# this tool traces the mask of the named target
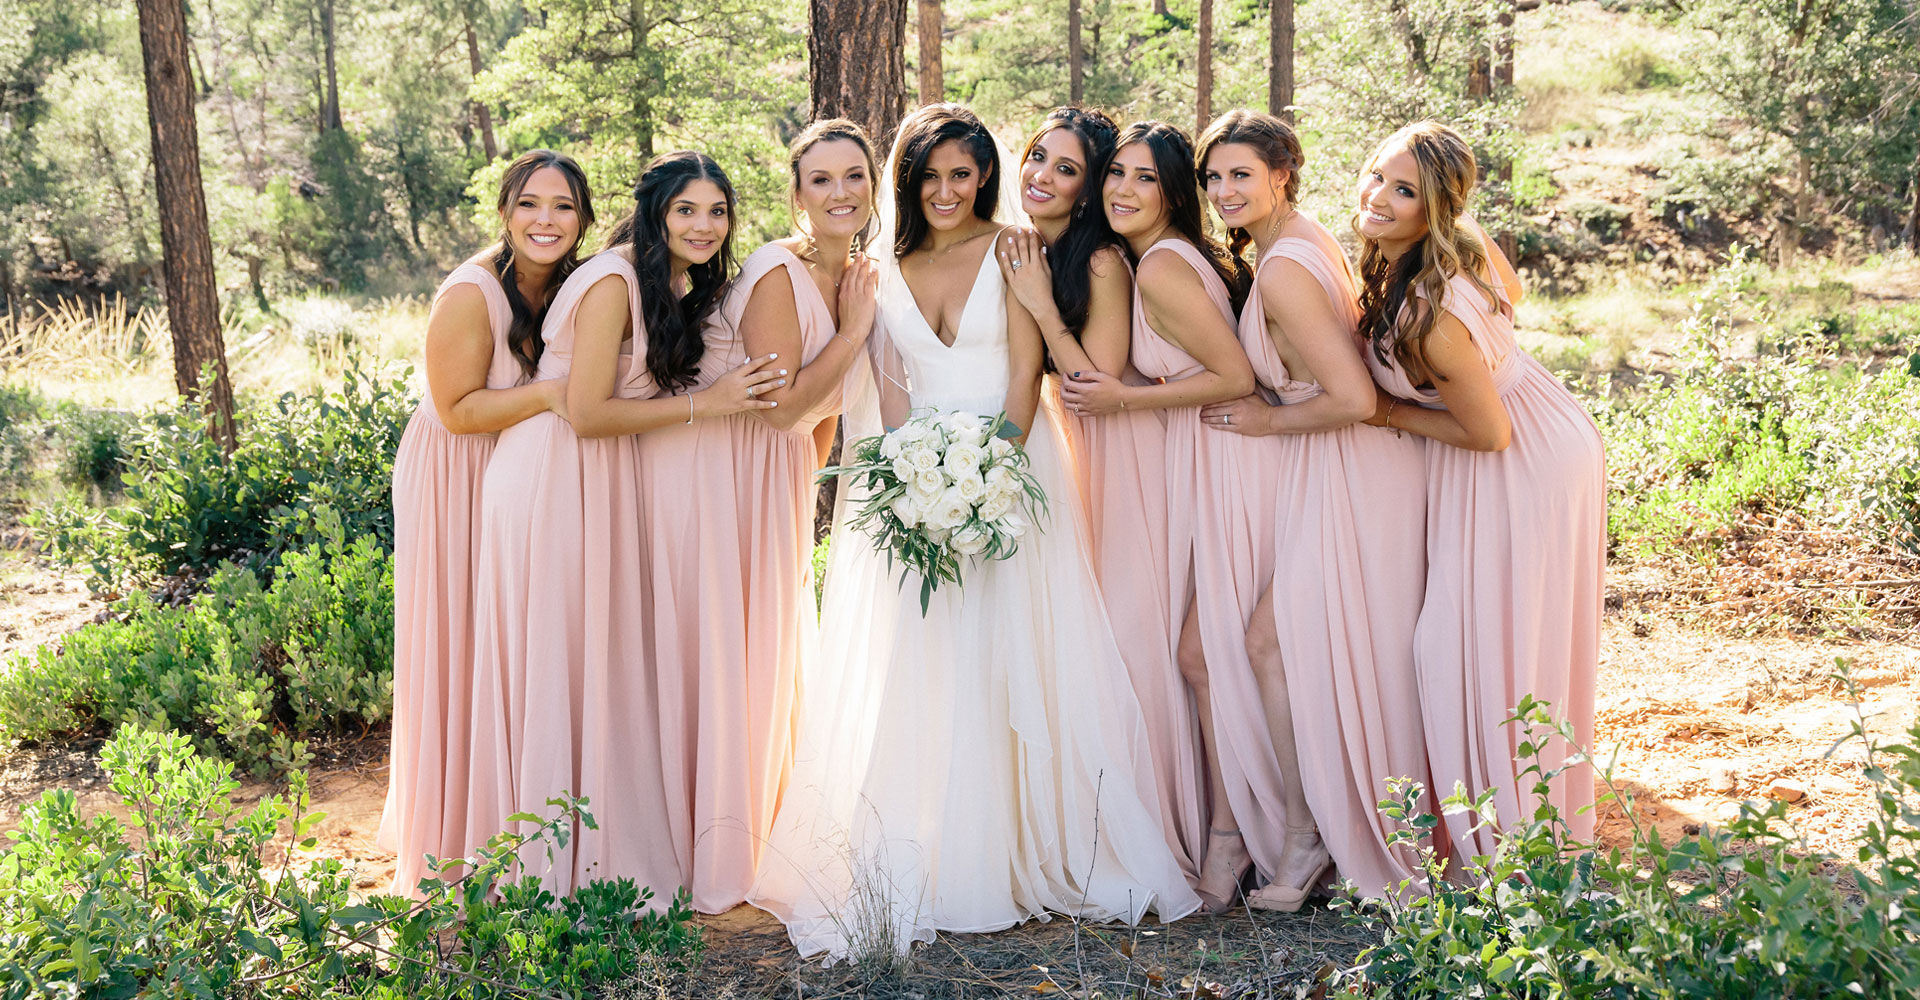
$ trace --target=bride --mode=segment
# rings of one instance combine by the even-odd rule
[[[1006,415],[1023,430],[1032,470],[1052,501],[1012,558],[967,566],[963,585],[937,589],[923,617],[918,591],[865,536],[846,527],[857,492],[844,488],[836,515],[818,647],[805,680],[795,764],[751,900],[781,918],[801,955],[864,959],[900,955],[938,931],[987,932],[1055,913],[1138,922],[1151,907],[1164,922],[1199,906],[1151,810],[1155,778],[1140,711],[1095,585],[1064,441],[1056,420],[1039,405],[1042,340],[1034,322],[1007,292],[990,249],[1017,202],[1005,160],[981,120],[961,105],[925,106],[901,123],[877,216],[890,224],[874,247],[881,273],[870,366],[849,376],[848,442],[899,424],[915,409]]]

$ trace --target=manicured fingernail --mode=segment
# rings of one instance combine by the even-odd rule
[[[787,374],[787,369],[780,369],[779,374],[783,376]]]
[[[1071,373],[1071,377],[1076,379],[1081,377],[1081,372],[1076,371]]]
[[[777,352],[769,355],[769,360],[777,360],[778,356]]]
[[[773,408],[779,405],[777,401],[769,402],[769,408]]]

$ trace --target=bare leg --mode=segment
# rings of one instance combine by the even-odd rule
[[[1196,891],[1203,899],[1206,912],[1218,914],[1230,908],[1236,901],[1241,877],[1252,863],[1240,833],[1226,791],[1214,729],[1207,669],[1198,630],[1197,610],[1190,610],[1183,625],[1177,648],[1177,662],[1183,678],[1194,693],[1199,713],[1200,730],[1210,790],[1211,812],[1208,842]]]
[[[1289,692],[1280,651],[1273,610],[1274,593],[1270,587],[1255,608],[1246,638],[1246,647],[1260,693],[1269,733],[1282,773],[1282,802],[1286,817],[1286,834],[1274,881],[1248,898],[1250,906],[1295,911],[1306,899],[1306,893],[1331,864],[1305,795],[1292,717]]]

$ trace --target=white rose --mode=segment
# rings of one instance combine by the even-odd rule
[[[1004,438],[997,437],[986,445],[988,457],[995,461],[1005,460],[1013,455],[1016,449],[1012,442]]]
[[[948,477],[937,467],[931,470],[916,472],[911,482],[911,487],[926,495],[936,495],[945,491],[948,484]]]
[[[984,481],[991,491],[1018,490],[1019,486],[1012,470],[1005,466],[995,466],[988,469],[984,475]]]
[[[1008,514],[1013,508],[1015,499],[1012,494],[989,492],[985,498],[980,502],[978,513],[981,519],[991,522],[996,521]]]
[[[925,527],[923,524],[922,533],[927,539],[935,544],[941,544],[947,541],[950,529]]]
[[[988,490],[986,485],[977,472],[969,475],[957,476],[954,481],[954,486],[969,503],[979,503],[987,494]]]
[[[903,436],[900,431],[896,430],[885,435],[880,446],[880,456],[892,462],[899,458],[904,448]]]
[[[975,413],[955,412],[945,417],[945,426],[950,438],[955,442],[976,446],[984,445],[986,439],[987,421]]]
[[[985,457],[985,451],[977,445],[958,443],[949,446],[943,463],[947,471],[956,478],[977,474]]]
[[[970,524],[955,531],[950,538],[951,546],[957,553],[968,556],[975,555],[984,550],[991,539],[991,532],[980,525]]]
[[[1023,539],[1030,528],[1027,521],[1017,513],[1010,513],[1000,523],[1000,528],[1003,534],[1015,540]]]
[[[892,472],[895,478],[904,483],[909,483],[913,482],[918,473],[918,469],[903,455],[892,457]]]
[[[911,493],[905,493],[895,499],[890,505],[890,509],[894,516],[901,522],[904,527],[913,528],[919,524],[923,516],[923,506],[917,502]]]
[[[972,513],[972,504],[963,497],[957,487],[949,487],[927,512],[924,522],[930,528],[949,531],[958,527],[967,520]]]
[[[941,455],[932,448],[921,445],[917,445],[905,452],[904,457],[917,469],[923,472],[937,470],[941,463]]]

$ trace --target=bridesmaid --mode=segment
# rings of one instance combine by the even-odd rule
[[[1165,484],[1166,410],[1143,408],[1062,420],[1074,449],[1091,532],[1095,568],[1111,622],[1145,718],[1152,768],[1139,768],[1143,800],[1157,803],[1164,834],[1190,882],[1197,879],[1205,826],[1205,782],[1194,702],[1175,664],[1176,631],[1168,569],[1168,516]],[[1039,325],[1047,344],[1047,368],[1054,373],[1105,372],[1134,387],[1151,384],[1129,362],[1133,281],[1123,241],[1114,234],[1101,203],[1102,184],[1119,130],[1103,112],[1063,107],[1052,112],[1026,146],[1020,174],[1022,204],[1035,228],[1010,234],[998,251],[1004,278]]]
[[[1394,829],[1377,810],[1392,775],[1427,780],[1426,754],[1413,661],[1413,634],[1424,585],[1425,456],[1421,440],[1361,424],[1374,410],[1374,388],[1356,334],[1359,313],[1349,263],[1335,238],[1321,223],[1295,208],[1304,152],[1293,130],[1273,115],[1237,110],[1217,119],[1200,141],[1199,160],[1209,199],[1230,229],[1236,255],[1250,241],[1256,249],[1255,290],[1242,309],[1240,333],[1259,381],[1279,399],[1277,407],[1254,395],[1202,409],[1202,422],[1216,431],[1277,440],[1280,466],[1274,581],[1253,617],[1248,639],[1269,726],[1285,777],[1286,841],[1275,880],[1248,896],[1249,907],[1295,912],[1334,861],[1365,897],[1379,898],[1417,876],[1419,859],[1411,848],[1387,846]]]
[[[427,855],[459,859],[496,831],[465,827],[474,588],[481,501],[480,483],[500,430],[547,411],[566,418],[563,383],[529,381],[541,354],[540,325],[550,299],[576,265],[580,237],[593,221],[589,187],[577,163],[552,150],[533,150],[513,160],[502,176],[496,207],[504,229],[498,245],[456,268],[441,284],[430,313],[425,358],[428,392],[407,426],[394,464],[395,566],[395,660],[390,782],[377,842],[396,853],[395,888],[417,894]]]
[[[1181,130],[1163,122],[1139,122],[1121,132],[1103,185],[1107,218],[1137,260],[1131,339],[1132,364],[1150,383],[1136,386],[1097,369],[1069,377],[1062,392],[1067,407],[1084,416],[1148,409],[1164,410],[1167,430],[1163,476],[1168,507],[1167,628],[1178,635],[1176,661],[1196,700],[1209,787],[1210,827],[1196,890],[1212,913],[1230,908],[1256,855],[1265,872],[1278,870],[1280,771],[1267,732],[1244,643],[1248,619],[1272,575],[1271,509],[1276,477],[1272,442],[1204,433],[1199,407],[1244,396],[1254,390],[1253,372],[1235,333],[1235,314],[1248,288],[1246,269],[1206,235],[1191,143]]]
[[[593,878],[628,877],[655,890],[657,906],[688,880],[673,849],[655,680],[645,671],[649,627],[640,497],[634,493],[642,432],[773,406],[755,395],[781,382],[765,357],[737,366],[702,391],[690,392],[704,350],[698,327],[725,287],[733,197],[724,173],[705,155],[683,151],[655,158],[634,190],[635,211],[615,227],[607,249],[580,266],[562,287],[548,314],[537,379],[563,381],[572,422],[535,417],[504,433],[486,475],[474,704],[476,727],[468,828],[501,830],[513,812],[551,813],[545,802],[566,790],[586,797],[599,829],[576,828],[566,844],[530,849],[522,862],[561,896]]]
[[[794,716],[803,650],[811,638],[814,611],[811,561],[816,490],[812,478],[831,446],[845,375],[862,353],[873,324],[877,273],[859,250],[871,233],[875,169],[870,143],[862,127],[843,118],[809,125],[791,144],[789,196],[800,232],[750,254],[718,308],[705,320],[702,377],[692,387],[755,356],[790,359],[793,375],[762,395],[769,408],[654,432],[640,451],[637,471],[653,609],[650,642],[658,681],[669,812],[675,844],[697,910],[718,914],[745,900],[792,761]]]
[[[1475,796],[1492,790],[1500,826],[1525,822],[1536,803],[1516,755],[1522,731],[1502,723],[1525,695],[1547,701],[1583,745],[1591,745],[1603,586],[1605,534],[1603,448],[1593,420],[1559,381],[1515,344],[1508,277],[1476,228],[1461,218],[1477,178],[1475,158],[1461,136],[1444,125],[1427,122],[1406,127],[1383,142],[1362,173],[1355,229],[1362,239],[1360,330],[1369,343],[1366,359],[1383,391],[1369,423],[1429,438],[1426,453],[1427,584],[1415,636],[1414,656],[1435,793],[1444,797],[1458,785]],[[1592,836],[1593,770],[1583,762],[1553,779],[1548,797],[1579,840]],[[1498,830],[1442,821],[1455,858],[1493,854]],[[1542,765],[1555,769],[1571,750],[1556,737],[1541,755]]]

